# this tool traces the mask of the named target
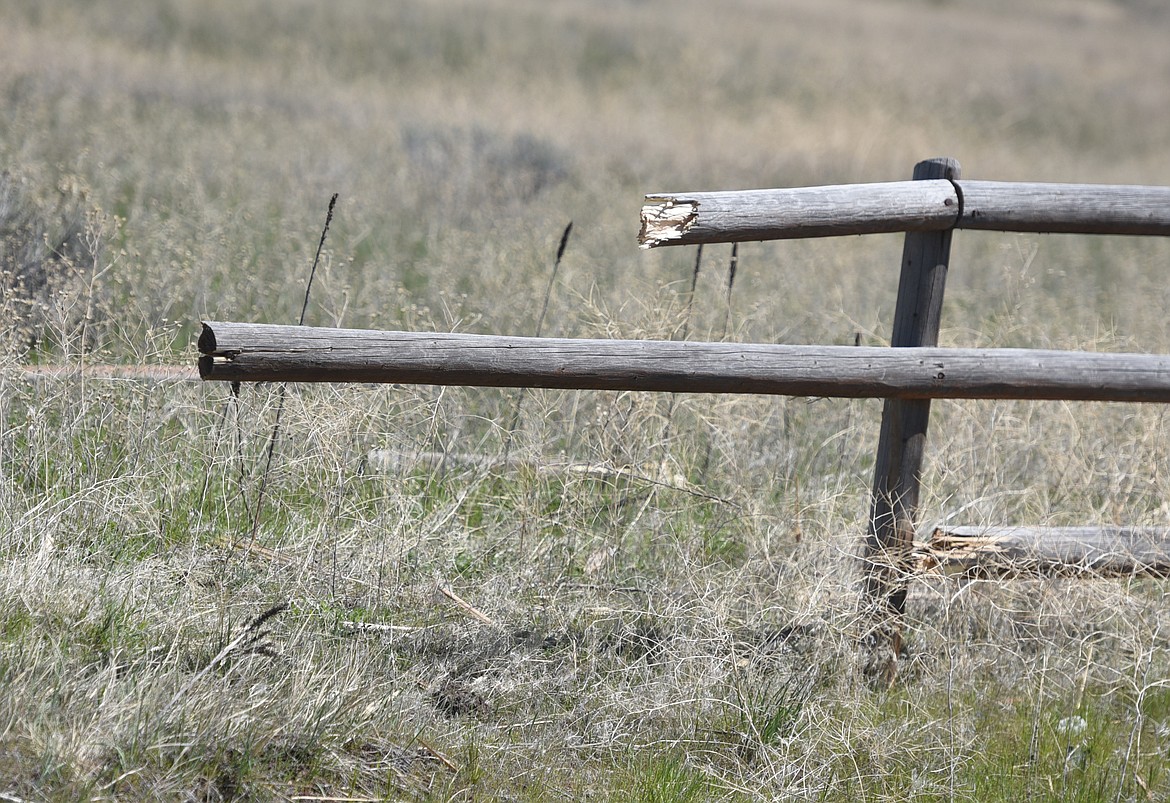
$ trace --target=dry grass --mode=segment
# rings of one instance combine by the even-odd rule
[[[956,155],[971,178],[1170,184],[1168,14],[1151,2],[812,2],[370,2],[102,2],[11,1],[0,6],[0,274],[0,797],[7,799],[907,799],[1161,799],[1170,793],[1166,589],[1158,580],[915,584],[902,685],[888,693],[870,689],[855,666],[855,570],[881,406],[874,402],[531,391],[514,435],[515,392],[432,387],[292,387],[257,535],[251,527],[278,391],[267,387],[229,388],[89,371],[32,372],[29,363],[191,365],[198,318],[295,321],[329,194],[342,195],[309,309],[309,323],[526,334],[535,330],[560,233],[571,218],[574,233],[551,295],[545,334],[794,342],[886,342],[900,245],[898,237],[743,245],[728,315],[725,249],[707,248],[691,308],[692,251],[637,252],[636,217],[643,192],[901,179],[921,157]],[[923,497],[924,518],[977,522],[1166,524],[1168,424],[1153,405],[938,403]],[[947,344],[1170,351],[1164,241],[957,234],[942,339]]]

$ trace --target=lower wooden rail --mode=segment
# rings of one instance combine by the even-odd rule
[[[1013,526],[940,526],[934,530],[928,542],[915,551],[919,570],[941,570],[973,577],[1075,576],[1088,577],[1170,576],[1170,528],[1150,528],[1077,526],[1059,527]]]
[[[199,369],[203,380],[386,383],[713,393],[736,393],[853,398],[887,398],[1047,399],[1170,403],[1170,355],[1122,354],[1016,349],[891,348],[537,338],[441,333],[429,334],[205,321],[201,337]]]

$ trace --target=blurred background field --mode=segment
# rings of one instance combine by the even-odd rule
[[[727,291],[729,246],[705,248],[692,300],[694,249],[637,250],[637,215],[644,193],[900,180],[924,157],[955,156],[969,179],[1170,185],[1170,15],[1154,0],[921,1],[622,0],[378,2],[0,0],[0,793],[14,799],[841,799],[1163,799],[1169,794],[1170,706],[1164,583],[1153,581],[918,582],[899,687],[872,690],[855,667],[856,570],[880,412],[879,402],[601,393],[344,386],[289,388],[270,469],[266,469],[279,390],[195,385],[159,372],[134,382],[83,373],[30,377],[29,364],[192,366],[199,319],[295,323],[330,194],[341,195],[307,311],[307,324],[528,335],[535,332],[563,228],[574,225],[541,331],[546,335],[840,344],[888,342],[902,243],[894,236],[741,245],[732,292]],[[1166,525],[1168,428],[1157,406],[948,402],[935,405],[923,500],[924,522]],[[1170,244],[1156,239],[956,233],[942,331],[942,344],[1170,352]]]

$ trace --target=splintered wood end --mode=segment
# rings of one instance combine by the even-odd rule
[[[667,196],[646,196],[646,203],[641,210],[641,228],[638,239],[640,248],[647,249],[680,239],[697,221],[699,204],[695,201],[679,199]]]

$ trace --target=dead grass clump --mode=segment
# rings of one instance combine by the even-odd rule
[[[5,327],[4,353],[25,357],[40,346],[52,351],[79,339],[91,350],[100,342],[99,329],[106,316],[105,293],[96,283],[106,241],[87,203],[88,192],[77,178],[64,178],[46,202],[27,180],[6,171],[0,173],[0,308],[10,324]]]

